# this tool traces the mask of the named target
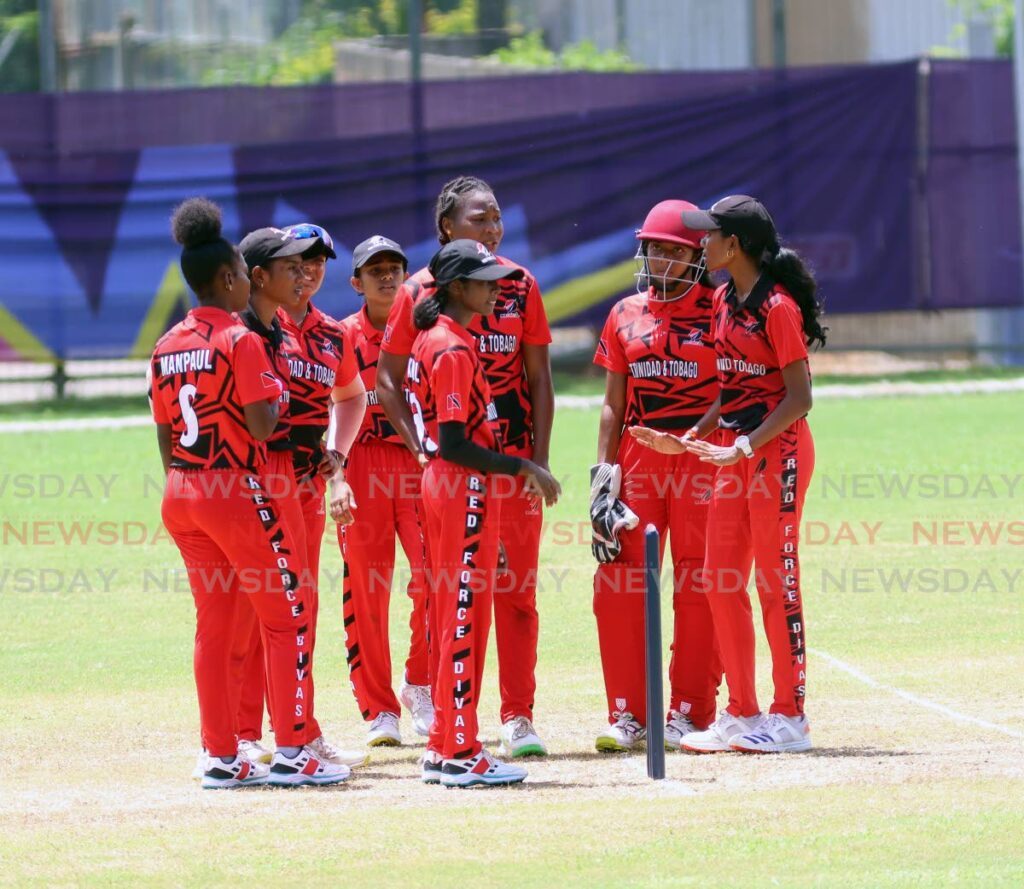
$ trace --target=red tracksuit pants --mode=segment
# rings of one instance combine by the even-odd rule
[[[432,687],[435,715],[427,747],[447,758],[469,758],[479,752],[477,709],[480,695],[497,568],[497,548],[501,504],[485,477],[437,458],[424,469],[422,485],[426,533],[430,554],[428,571],[428,628],[432,665]]]
[[[543,518],[542,503],[530,501],[523,493],[525,480],[519,477],[500,476],[492,480],[492,491],[501,498],[499,537],[505,549],[507,560],[507,571],[498,577],[493,599],[500,696],[500,718],[503,723],[517,716],[532,717],[536,687],[535,673],[537,660],[539,623],[536,599],[539,553]]]
[[[713,615],[715,631],[729,689],[729,712],[737,716],[750,716],[759,712],[755,683],[755,643],[751,605],[747,587],[752,564],[756,567],[755,580],[772,661],[774,700],[770,711],[793,717],[803,712],[806,676],[806,655],[798,554],[799,530],[804,499],[814,467],[814,447],[808,423],[802,418],[755,452],[754,456],[718,470],[709,516],[703,583]],[[727,433],[727,444],[736,436]]]
[[[715,470],[691,454],[664,455],[642,446],[627,434],[621,440],[616,462],[622,467],[622,491],[619,497],[640,517],[638,527],[621,535],[622,551],[614,562],[597,566],[594,584],[594,604],[610,722],[626,711],[646,726],[645,642],[644,637],[644,530],[649,522],[659,530],[663,555],[667,530],[671,543],[674,582],[673,597],[674,618],[672,652],[669,668],[670,708],[684,713],[701,729],[714,720],[716,695],[722,671],[715,647],[715,638],[708,596],[699,588],[705,551],[705,527]]]
[[[212,756],[231,756],[237,752],[237,688],[231,676],[231,653],[239,614],[256,613],[266,655],[268,684],[277,743],[283,746],[304,745],[314,696],[310,676],[310,615],[294,566],[295,550],[277,503],[268,496],[259,476],[245,471],[224,470],[172,471],[168,474],[162,506],[163,521],[179,549],[186,566],[196,608],[197,621],[194,652],[194,669],[198,695],[203,746]]]
[[[355,498],[354,524],[338,527],[338,538],[344,560],[343,608],[347,657],[352,687],[362,717],[369,722],[383,712],[400,713],[400,705],[392,687],[392,667],[389,634],[389,609],[397,536],[411,566],[407,592],[412,601],[409,653],[405,663],[406,681],[414,685],[428,685],[426,591],[424,575],[425,543],[423,531],[422,472],[417,461],[404,445],[374,442],[354,444],[349,455],[346,473]]]
[[[309,567],[310,552],[314,549],[319,558],[319,537],[313,545],[309,540],[307,528],[312,523],[303,510],[306,503],[313,504],[308,508],[315,522],[315,505],[318,498],[322,505],[322,485],[309,479],[300,487],[295,479],[291,451],[269,451],[266,466],[261,474],[269,494],[273,496],[288,530],[290,539],[294,540],[296,571],[309,608],[311,632],[311,658],[313,650],[318,596],[317,572]],[[232,647],[232,672],[238,697],[237,717],[239,739],[258,740],[262,737],[263,712],[265,702],[269,705],[266,692],[265,652],[262,645],[259,625],[255,612],[251,610],[240,612]],[[311,707],[308,712],[308,741],[316,740],[322,733]],[[322,536],[324,526],[321,520],[319,532]]]

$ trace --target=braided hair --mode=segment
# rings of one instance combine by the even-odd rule
[[[190,288],[198,295],[208,287],[221,267],[234,264],[237,254],[237,248],[222,236],[222,213],[218,205],[208,199],[196,197],[188,199],[178,206],[172,214],[171,225],[174,240],[182,246],[180,263],[183,275]]]
[[[459,176],[445,183],[438,196],[436,206],[436,224],[438,240],[442,246],[452,240],[444,230],[442,221],[450,218],[459,207],[465,197],[477,191],[482,191],[493,195],[493,190],[489,184],[480,178],[469,176]]]

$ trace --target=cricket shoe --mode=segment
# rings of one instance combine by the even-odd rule
[[[399,697],[402,704],[410,713],[416,734],[424,737],[428,736],[434,719],[434,706],[432,702],[431,691],[429,685],[412,685],[407,683],[403,676],[399,691]]]
[[[486,750],[482,749],[477,755],[467,759],[444,759],[439,783],[446,787],[499,786],[521,783],[527,776],[527,771],[521,767],[499,761],[491,756]]]
[[[426,750],[420,759],[421,770],[421,777],[423,784],[440,784],[441,780],[443,763],[443,757],[439,753],[430,750]]]
[[[679,751],[683,736],[697,732],[697,728],[688,716],[676,710],[669,710],[664,732],[664,746],[667,751]]]
[[[596,750],[603,753],[616,752],[626,752],[636,747],[644,746],[646,738],[646,728],[639,723],[630,713],[621,713],[615,723],[609,726],[606,731],[597,736],[595,743]]]
[[[365,765],[370,757],[365,751],[346,750],[336,747],[322,735],[306,745],[318,759],[337,765],[344,765],[352,769]]]
[[[269,764],[272,759],[272,752],[255,740],[239,739],[237,746],[239,755],[245,757],[254,763]]]
[[[208,756],[204,748],[198,755],[196,762],[191,775],[192,779],[197,781],[201,780],[208,766]]]
[[[201,779],[202,789],[235,789],[243,787],[264,785],[268,782],[269,768],[266,764],[253,762],[243,755],[238,754],[227,764],[217,757],[209,757],[206,768]]]
[[[389,747],[401,745],[401,738],[398,715],[390,712],[381,712],[372,722],[368,731],[366,741],[367,747]]]
[[[265,782],[271,786],[290,787],[308,785],[326,786],[340,783],[349,778],[351,771],[347,765],[331,763],[318,758],[307,745],[301,748],[297,755],[291,759],[279,751],[274,753],[269,776]]]
[[[530,720],[523,716],[516,716],[504,723],[500,730],[500,743],[498,751],[499,755],[510,756],[514,758],[533,756],[546,756],[548,751],[534,729]]]
[[[764,718],[760,713],[747,718],[733,716],[726,710],[721,710],[718,719],[705,730],[692,732],[683,737],[680,744],[681,749],[697,753],[708,753],[727,752],[732,750],[731,741],[741,734],[757,730]]]
[[[776,713],[772,713],[752,731],[732,737],[730,744],[732,750],[748,753],[765,753],[798,752],[811,749],[812,745],[809,733],[809,723],[805,715],[791,717]]]

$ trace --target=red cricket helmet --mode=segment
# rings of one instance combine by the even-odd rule
[[[637,239],[642,241],[653,240],[671,242],[701,249],[701,240],[706,233],[691,229],[684,225],[682,219],[682,211],[690,211],[699,209],[693,204],[682,200],[665,200],[654,206],[647,215],[642,226],[636,233]]]

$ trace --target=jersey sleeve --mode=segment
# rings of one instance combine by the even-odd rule
[[[527,292],[525,306],[525,317],[523,323],[523,343],[533,345],[547,345],[552,342],[552,338],[546,312],[536,279],[531,277],[530,286]]]
[[[389,314],[381,345],[382,351],[392,354],[403,355],[410,355],[417,333],[413,319],[413,299],[408,284],[403,284],[398,290],[393,304]]]
[[[153,363],[151,362],[147,369],[146,377],[147,385],[147,395],[152,415],[156,424],[171,424],[171,419],[166,405],[161,397],[159,392],[154,391],[153,378],[154,380]]]
[[[260,339],[255,333],[247,332],[236,343],[233,350],[233,368],[235,376],[235,386],[240,404],[245,405],[261,401],[276,401],[283,391],[283,384],[273,372]]]
[[[467,422],[469,417],[473,375],[473,365],[468,351],[464,349],[447,351],[438,356],[431,372],[431,386],[433,390],[437,422]]]
[[[808,357],[801,313],[795,305],[787,299],[778,302],[769,309],[765,323],[765,329],[769,342],[777,357],[779,368],[783,368],[794,362]]]
[[[359,375],[359,369],[356,357],[356,347],[354,327],[339,322],[339,328],[341,332],[343,345],[335,378],[335,388],[346,387]]]
[[[628,370],[628,363],[617,334],[616,317],[617,312],[613,309],[609,314],[598,340],[594,360],[595,364],[615,373],[626,374]]]

